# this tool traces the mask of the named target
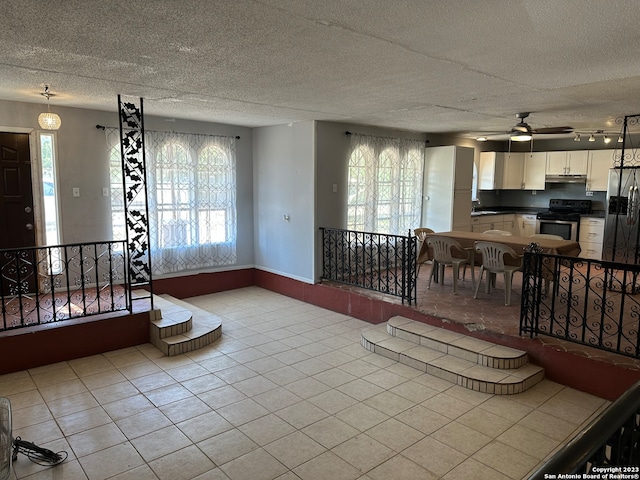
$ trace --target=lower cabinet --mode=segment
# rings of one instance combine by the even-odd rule
[[[504,214],[502,221],[502,227],[501,229],[509,232],[514,235],[518,235],[518,229],[516,221],[516,214]]]
[[[471,231],[476,232],[483,232],[487,230],[493,230],[495,229],[500,230],[504,230],[504,219],[505,215],[501,215],[488,215],[473,217],[471,219]]]
[[[580,257],[599,260],[602,260],[602,253],[604,234],[604,218],[583,217],[580,222],[579,233],[579,241],[581,249]]]
[[[517,235],[527,237],[535,234],[536,228],[536,215],[532,214],[518,214],[517,217]]]

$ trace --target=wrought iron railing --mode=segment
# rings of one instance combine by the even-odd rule
[[[416,303],[416,280],[417,238],[410,234],[403,236],[327,228],[321,228],[323,247],[323,280],[339,282],[399,297],[409,304]]]
[[[122,241],[105,242],[0,250],[0,296],[2,300],[2,321],[0,331],[54,322],[79,317],[122,310],[131,310],[131,294],[128,282],[126,255],[126,242]]]
[[[640,471],[640,382],[637,382],[606,409],[599,417],[595,419],[530,476],[528,480],[541,480],[551,478],[639,478]],[[560,477],[560,473],[568,475]]]
[[[626,264],[546,254],[536,251],[538,247],[534,245],[525,252],[524,260],[520,330],[520,335],[545,335],[640,359],[640,265]]]

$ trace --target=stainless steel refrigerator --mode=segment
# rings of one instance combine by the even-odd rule
[[[640,264],[640,192],[638,188],[640,184],[640,167],[635,167],[610,169],[607,196],[603,256],[604,260],[612,261],[629,264]]]

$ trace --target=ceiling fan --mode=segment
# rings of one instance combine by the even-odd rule
[[[531,140],[534,134],[565,134],[573,132],[573,127],[567,126],[551,127],[533,128],[524,120],[529,116],[529,112],[522,112],[515,115],[518,120],[519,120],[517,124],[513,126],[509,132],[507,132],[510,136],[510,140],[515,141],[527,141]]]

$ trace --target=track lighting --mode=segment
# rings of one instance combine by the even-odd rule
[[[590,134],[588,141],[591,142],[595,142],[595,138],[594,134]]]
[[[617,142],[619,143],[623,143],[624,140],[622,135],[619,135]]]
[[[603,138],[603,142],[606,144],[610,143],[611,142],[611,138],[609,136],[605,135]]]
[[[577,142],[581,141],[581,138],[580,133],[576,133],[574,139],[575,142]]]

